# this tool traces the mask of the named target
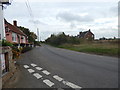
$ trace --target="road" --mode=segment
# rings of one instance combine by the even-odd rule
[[[14,87],[17,88],[61,88],[117,88],[118,86],[118,59],[114,57],[112,57],[96,55],[82,53],[68,50],[57,48],[51,46],[45,45],[40,46],[42,47],[37,47],[32,50],[28,52],[23,54],[20,60],[19,59],[17,63],[21,66],[19,66],[20,70],[19,80],[16,82]]]

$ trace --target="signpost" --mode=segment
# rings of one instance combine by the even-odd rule
[[[4,22],[3,9],[3,4],[9,4],[10,2],[10,0],[0,0],[0,41],[2,41],[2,39],[5,39],[5,31]],[[1,53],[0,54],[0,90],[2,89],[2,70],[4,67],[3,63],[5,62],[2,61],[3,57]],[[2,51],[1,49],[0,52]],[[0,44],[1,45],[1,42]],[[0,46],[1,47],[3,46]]]

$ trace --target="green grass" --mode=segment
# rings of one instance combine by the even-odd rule
[[[101,43],[97,44],[90,43],[88,44],[84,44],[76,45],[72,45],[66,44],[58,46],[60,48],[68,49],[71,50],[81,52],[91,53],[94,54],[105,55],[114,56],[118,56],[118,48],[119,50],[120,52],[120,49],[118,47],[118,44],[107,44],[103,43],[105,44],[99,44]]]

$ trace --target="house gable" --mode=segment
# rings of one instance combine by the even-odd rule
[[[80,32],[78,36],[80,38],[87,39],[91,39],[89,38],[94,39],[94,35],[90,30],[89,28],[89,30],[84,32]]]
[[[22,32],[18,27],[17,29],[17,21],[15,25],[13,25],[9,23],[5,20],[5,26],[6,38],[7,40],[13,43],[19,43],[17,44],[23,43],[27,43],[27,35]]]

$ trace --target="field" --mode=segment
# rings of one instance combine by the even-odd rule
[[[64,44],[57,47],[62,48],[76,51],[81,52],[89,53],[94,54],[104,55],[113,56],[117,57],[118,55],[118,49],[120,52],[120,48],[118,48],[118,43],[87,43],[89,44],[85,43],[83,44],[76,45],[68,44]]]

